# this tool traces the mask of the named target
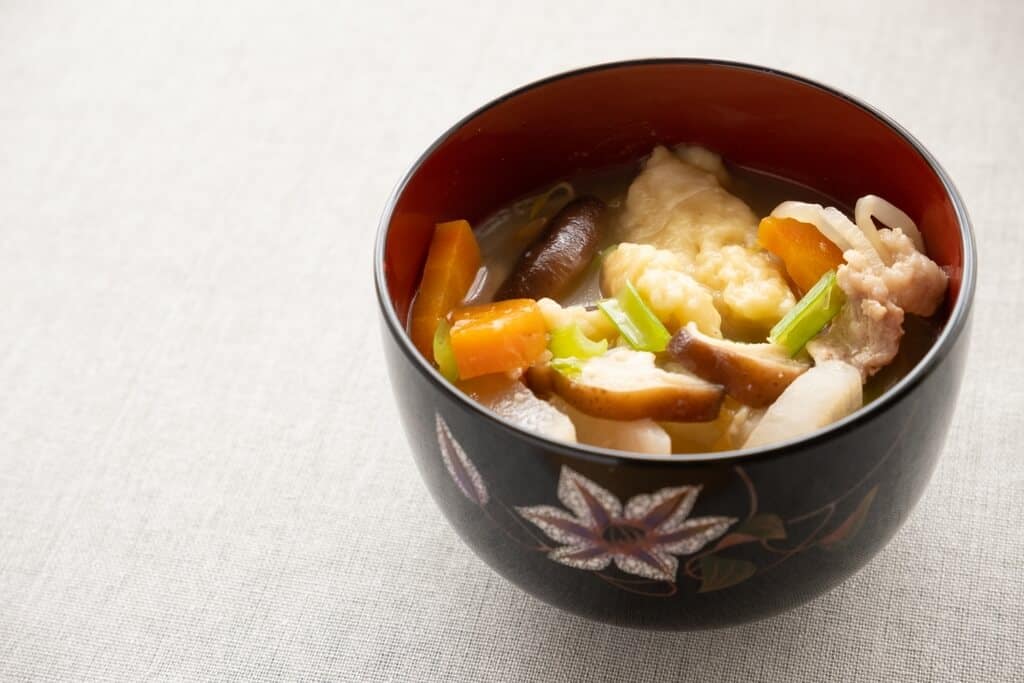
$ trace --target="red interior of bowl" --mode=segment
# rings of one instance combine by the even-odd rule
[[[385,275],[389,293],[401,320],[406,319],[435,222],[463,218],[476,223],[504,204],[528,192],[579,171],[631,161],[649,153],[655,144],[699,143],[717,151],[734,163],[782,176],[818,189],[849,205],[864,194],[879,194],[904,210],[919,224],[930,256],[950,272],[949,302],[959,295],[964,249],[953,204],[939,176],[909,141],[875,115],[839,95],[785,76],[742,66],[691,62],[657,62],[615,65],[559,77],[509,96],[464,122],[430,153],[410,178],[394,205],[385,246]]]

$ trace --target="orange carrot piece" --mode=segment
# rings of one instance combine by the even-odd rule
[[[758,232],[758,239],[762,246],[782,260],[790,278],[797,286],[802,294],[810,290],[826,272],[835,269],[844,262],[841,250],[821,233],[815,226],[788,218],[777,218],[769,216],[761,220]]]
[[[460,379],[525,368],[534,363],[546,350],[547,338],[545,321],[536,302],[530,299],[513,299],[493,303],[457,309],[451,313],[452,326],[450,332],[451,346],[454,353]]]
[[[475,278],[481,263],[480,250],[469,223],[463,219],[436,225],[424,268],[420,286],[412,308],[410,320],[410,335],[415,346],[429,359],[433,359],[433,340],[438,324],[464,298]]]

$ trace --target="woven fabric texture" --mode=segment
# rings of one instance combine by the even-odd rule
[[[1012,1],[605,3],[414,3],[256,0],[62,3],[10,0],[0,3],[0,680],[705,681],[1010,681],[1024,669],[1024,360],[1024,232],[1022,228],[1024,4]],[[768,64],[822,80],[874,103],[914,132],[949,170],[973,216],[981,253],[971,357],[946,449],[926,495],[901,533],[865,570],[823,598],[772,620],[718,632],[682,634],[634,632],[576,619],[539,603],[497,577],[459,541],[426,494],[399,428],[384,368],[370,272],[372,240],[384,201],[402,173],[438,134],[468,111],[518,85],[578,65],[642,56],[711,56]]]

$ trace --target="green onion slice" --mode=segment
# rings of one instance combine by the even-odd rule
[[[550,366],[567,377],[572,378],[578,377],[582,372],[583,366],[585,361],[574,357],[564,357],[562,358],[553,358],[549,363]]]
[[[632,348],[642,351],[659,352],[664,351],[672,336],[643,300],[631,282],[627,280],[624,287],[618,292],[615,298],[601,301],[597,305],[613,323]]]
[[[555,329],[551,333],[548,347],[555,358],[573,358],[584,359],[604,354],[608,348],[608,340],[593,341],[584,335],[576,323]]]
[[[831,270],[824,275],[770,331],[768,339],[784,348],[793,357],[838,314],[845,301],[845,294],[837,282],[835,270]]]
[[[439,322],[433,340],[433,351],[434,359],[442,375],[450,382],[455,382],[458,378],[458,371],[454,352],[451,342],[450,331],[451,327],[447,321],[443,319]]]

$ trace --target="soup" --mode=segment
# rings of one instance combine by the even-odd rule
[[[851,210],[806,187],[728,164],[711,151],[696,146],[658,147],[638,164],[568,178],[499,210],[473,230],[464,220],[438,224],[409,322],[414,345],[458,388],[505,419],[549,438],[627,451],[661,454],[705,452],[760,446],[799,437],[846,416],[883,393],[911,369],[935,340],[948,278],[928,256],[913,219],[878,196],[865,196]]]

